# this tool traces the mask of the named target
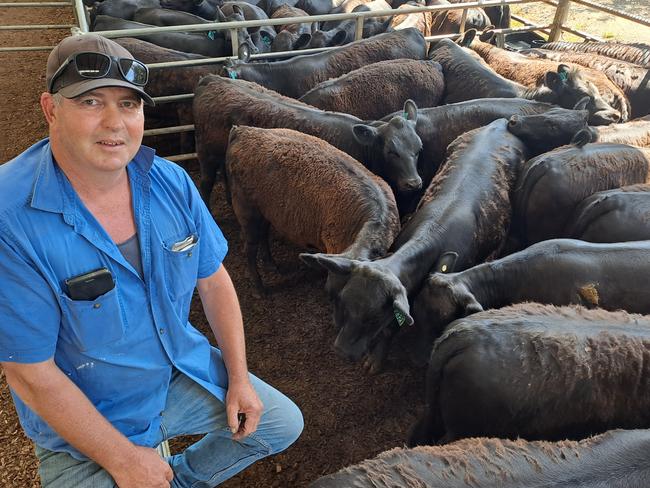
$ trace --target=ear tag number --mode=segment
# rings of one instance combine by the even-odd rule
[[[394,309],[394,315],[399,327],[403,326],[406,321],[406,317],[400,310],[396,309]]]

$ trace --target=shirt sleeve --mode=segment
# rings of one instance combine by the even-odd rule
[[[31,363],[44,361],[54,356],[57,342],[61,315],[56,296],[46,280],[32,265],[4,236],[0,236],[0,274],[2,281],[0,288],[0,361],[24,363]]]
[[[199,241],[197,245],[199,249],[199,260],[198,279],[210,276],[219,269],[228,251],[228,244],[222,232],[204,203],[195,185],[187,174],[183,171],[185,176],[189,205],[196,225]]]

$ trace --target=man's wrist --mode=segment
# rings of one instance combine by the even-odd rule
[[[242,370],[244,371],[228,372],[228,380],[230,386],[237,384],[249,384],[250,380],[249,375],[247,370]]]
[[[123,471],[133,464],[138,454],[135,444],[131,443],[128,439],[124,438],[124,441],[109,448],[112,452],[106,455],[106,459],[96,460],[108,472],[115,477],[115,474]]]

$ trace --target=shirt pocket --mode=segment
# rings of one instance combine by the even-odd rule
[[[163,241],[163,259],[165,278],[165,283],[169,296],[175,300],[179,300],[191,295],[196,285],[198,274],[199,258],[198,253],[199,247],[199,239],[196,234],[188,233],[184,235],[177,235]],[[193,237],[191,244],[180,250],[175,250],[174,245],[190,237]]]
[[[73,300],[64,294],[60,294],[63,319],[62,328],[62,335],[67,336],[69,340],[77,344],[81,351],[89,351],[120,340],[124,333],[124,324],[116,287],[93,300]]]

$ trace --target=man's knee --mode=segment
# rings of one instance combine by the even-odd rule
[[[294,443],[298,439],[302,432],[304,427],[304,422],[302,413],[295,403],[289,400],[288,405],[283,408],[284,423],[285,427],[283,442],[279,442],[275,451],[274,452],[276,453],[284,450]]]
[[[304,422],[302,414],[296,404],[287,397],[278,392],[273,398],[271,403],[267,398],[265,405],[265,409],[260,426],[258,428],[258,433],[265,438],[271,449],[271,455],[283,451],[296,441],[300,435],[304,426]]]

